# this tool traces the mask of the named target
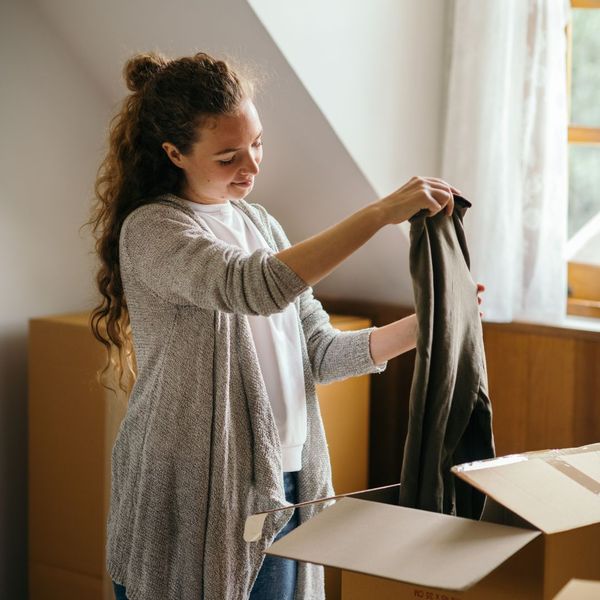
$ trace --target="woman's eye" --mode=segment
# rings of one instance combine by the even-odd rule
[[[218,160],[219,164],[223,165],[227,165],[231,164],[234,161],[235,157],[234,155],[231,159],[227,160]],[[254,144],[254,146],[258,147],[262,147],[263,143],[262,138],[261,140],[257,140]]]

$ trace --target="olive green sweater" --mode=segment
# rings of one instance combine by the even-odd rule
[[[263,553],[292,515],[292,509],[268,514],[261,541],[247,544],[242,538],[246,516],[286,505],[282,476],[280,442],[245,314],[267,315],[283,310],[290,302],[296,302],[306,385],[307,435],[298,482],[299,502],[333,495],[329,455],[314,384],[385,370],[386,364],[374,365],[368,341],[373,328],[342,332],[330,326],[328,316],[303,280],[274,254],[290,244],[278,222],[260,205],[237,201],[272,246],[249,254],[216,238],[182,199],[168,193],[133,211],[123,223],[119,244],[121,275],[131,322],[138,376],[112,451],[112,481],[107,533],[107,569],[112,578],[126,587],[129,600],[246,600],[264,559]],[[323,567],[299,562],[296,600],[324,599]],[[317,504],[299,508],[301,524],[324,508]]]
[[[471,486],[455,478],[451,471],[453,465],[490,458],[495,455],[492,425],[492,407],[489,397],[483,333],[477,298],[477,285],[470,273],[470,260],[463,223],[464,214],[472,203],[455,194],[452,218],[440,212],[430,218],[423,210],[410,218],[410,269],[413,283],[418,330],[415,365],[411,387],[409,421],[402,468],[399,503],[404,506],[478,519],[482,512],[485,495]]]

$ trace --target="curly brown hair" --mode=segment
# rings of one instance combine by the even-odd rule
[[[206,119],[213,116],[234,114],[245,97],[253,99],[259,78],[245,66],[231,67],[232,59],[218,60],[202,51],[186,58],[169,59],[158,53],[151,52],[134,55],[124,64],[123,77],[131,93],[125,98],[119,111],[110,122],[107,153],[98,170],[95,185],[95,202],[89,222],[96,241],[95,248],[101,263],[95,279],[102,298],[91,314],[90,326],[94,336],[104,345],[107,352],[107,362],[98,375],[99,382],[106,388],[116,391],[113,387],[104,383],[106,373],[112,364],[115,369],[119,386],[126,394],[130,391],[137,375],[129,315],[120,272],[119,255],[119,236],[124,219],[135,209],[151,202],[155,196],[168,192],[178,194],[185,181],[185,173],[173,164],[162,147],[163,142],[169,141],[184,155],[190,152]]]

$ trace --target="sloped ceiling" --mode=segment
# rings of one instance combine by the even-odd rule
[[[444,32],[445,4],[437,1],[378,0],[370,2],[362,0],[304,0],[300,2],[286,2],[279,0],[248,0],[279,48],[367,179],[379,195],[383,196],[401,185],[408,177],[425,168],[437,170],[439,147],[437,131],[441,114],[443,80],[441,59],[445,41]]]
[[[132,53],[156,49],[174,57],[202,50],[222,57],[231,56],[254,65],[266,73],[268,80],[256,103],[264,126],[265,154],[256,186],[248,200],[264,204],[282,223],[292,243],[309,237],[394,189],[414,173],[434,175],[440,161],[436,143],[441,129],[439,122],[440,103],[438,77],[442,69],[441,45],[434,45],[432,57],[420,51],[419,56],[403,56],[399,62],[381,62],[391,69],[410,64],[390,79],[394,85],[405,84],[396,94],[409,98],[409,114],[378,119],[373,98],[355,98],[359,110],[355,132],[349,125],[352,109],[340,86],[341,119],[337,119],[331,84],[320,97],[317,79],[311,78],[310,62],[293,59],[292,45],[298,48],[301,41],[297,36],[291,46],[284,44],[285,33],[270,33],[245,0],[224,0],[217,2],[178,0],[167,2],[156,0],[33,0],[50,27],[60,36],[95,82],[98,92],[115,111],[126,90],[120,76],[123,63]],[[340,297],[412,304],[412,288],[408,273],[407,240],[398,227],[387,226],[315,288],[315,292]],[[421,11],[409,8],[410,2],[398,2],[402,7],[397,34],[406,35],[434,15],[428,34],[443,36],[443,16],[430,0]],[[330,18],[313,1],[307,4],[279,2],[295,12],[288,19],[295,23],[304,5],[311,19]],[[322,38],[314,37],[305,15],[304,42],[318,46],[321,54],[334,60]],[[386,133],[386,148],[372,149],[371,144],[382,136],[367,135],[370,130]],[[413,64],[417,59],[423,63],[429,83],[422,85]],[[279,6],[269,3],[277,18],[270,22],[286,23]],[[398,169],[386,158],[392,145]],[[381,96],[381,87],[371,85],[371,92]],[[417,36],[408,36],[407,47],[415,43]],[[386,36],[394,36],[393,28],[387,27]],[[385,79],[387,68],[378,73]],[[424,94],[436,97],[425,101]],[[355,14],[353,27],[359,25]]]

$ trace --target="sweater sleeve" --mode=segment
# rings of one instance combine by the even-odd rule
[[[319,301],[314,298],[311,287],[300,295],[299,302],[300,308],[299,312],[314,379],[318,383],[325,383],[369,373],[381,373],[387,368],[387,361],[377,365],[373,361],[370,350],[370,336],[375,327],[352,331],[341,331],[330,324],[329,316]],[[269,224],[275,241],[280,248],[288,247],[290,243],[281,226],[275,218],[269,215]]]
[[[137,208],[124,220],[120,237],[120,256],[121,268],[129,269],[133,276],[164,301],[182,305],[193,305],[202,308],[256,315],[267,315],[281,311],[309,286],[294,271],[276,257],[271,249],[260,249],[250,253],[220,240],[205,231],[189,216],[177,209],[157,202]]]

